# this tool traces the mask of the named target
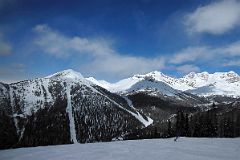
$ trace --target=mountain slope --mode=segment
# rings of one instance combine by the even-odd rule
[[[193,115],[200,112],[207,115],[208,110],[213,108],[223,107],[223,112],[218,116],[224,119],[224,115],[233,113],[232,108],[230,104],[237,102],[237,98],[224,96],[238,96],[239,77],[236,73],[230,72],[209,74],[205,72],[201,73],[191,73],[181,78],[172,78],[159,72],[151,72],[145,75],[136,75],[113,84],[103,81],[98,81],[93,78],[89,78],[85,79],[81,74],[72,70],[65,70],[43,78],[21,81],[16,83],[8,84],[0,83],[0,148],[4,148],[26,146],[34,146],[56,144],[79,143],[102,141],[110,141],[113,139],[127,139],[143,137],[154,137],[159,129],[162,137],[166,136],[167,130],[167,122],[175,123],[174,117],[178,111],[182,111],[189,115]],[[235,113],[236,118],[240,112]],[[218,118],[223,126],[221,118]],[[237,121],[234,117],[234,124]]]
[[[214,95],[231,96],[240,97],[240,76],[236,73],[232,71],[228,72],[217,72],[212,74],[206,73],[208,72],[196,73],[193,72],[181,78],[174,78],[167,76],[160,72],[156,71],[142,75],[135,75],[129,78],[121,80],[119,82],[111,84],[105,81],[98,81],[92,77],[88,79],[94,83],[95,83],[112,92],[126,92],[133,86],[137,83],[143,80],[150,79],[157,81],[160,83],[165,83],[174,89],[191,93],[196,94],[202,96],[210,96]]]
[[[55,144],[102,141],[108,141],[113,138],[120,137],[135,128],[141,128],[151,124],[151,119],[146,117],[130,106],[125,99],[98,86],[83,78],[81,74],[71,70],[66,70],[49,76],[32,80],[27,80],[12,84],[0,84],[0,113],[4,115],[0,117],[0,122],[4,123],[3,117],[7,117],[10,125],[5,125],[5,127],[0,127],[0,130],[5,130],[8,128],[13,128],[8,134],[0,135],[1,138],[0,147],[13,146],[31,146]],[[17,137],[14,142],[5,142],[4,139],[9,139],[11,134]],[[139,117],[143,117],[140,122]]]

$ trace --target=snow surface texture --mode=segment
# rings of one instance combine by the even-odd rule
[[[67,159],[76,160],[121,160],[131,160],[135,159],[144,160],[155,160],[159,159],[166,160],[175,160],[179,159],[184,160],[240,160],[240,138],[231,139],[223,138],[179,138],[177,142],[174,142],[173,138],[169,139],[157,139],[145,140],[123,141],[104,143],[97,143],[64,145],[26,148],[3,150],[0,151],[0,159],[3,160],[69,160]]]
[[[156,82],[163,82],[165,83],[174,89],[182,91],[185,91],[203,96],[217,95],[236,96],[240,96],[240,76],[236,73],[232,71],[228,72],[218,72],[211,74],[207,72],[196,73],[192,72],[181,78],[175,78],[165,75],[162,72],[155,71],[142,75],[135,75],[129,78],[121,80],[118,82],[112,84],[102,80],[98,81],[92,77],[86,79],[112,92],[127,92],[133,86],[137,83],[144,80],[153,80]]]

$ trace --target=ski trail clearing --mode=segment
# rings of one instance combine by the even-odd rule
[[[68,85],[66,90],[67,98],[67,103],[66,112],[68,113],[69,121],[70,132],[71,140],[74,143],[78,143],[77,139],[76,138],[75,122],[73,114],[72,106],[71,101],[71,93],[70,95],[71,86]]]

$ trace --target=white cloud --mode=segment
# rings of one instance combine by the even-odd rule
[[[183,65],[176,68],[177,71],[183,73],[183,74],[187,74],[191,72],[199,72],[200,70],[200,68],[194,65],[190,64],[185,64],[187,65]]]
[[[69,56],[74,56],[81,55],[90,57],[89,61],[83,63],[80,59],[79,62],[80,66],[85,69],[92,74],[100,74],[109,75],[113,76],[118,77],[128,76],[137,73],[142,73],[154,70],[159,70],[164,68],[164,58],[148,58],[137,56],[139,57],[134,56],[126,55],[118,53],[112,46],[112,42],[106,40],[102,38],[97,38],[93,39],[78,37],[69,37],[62,34],[52,29],[46,25],[37,25],[33,30],[38,34],[34,38],[34,42],[38,47],[41,50],[48,54],[55,56],[59,58],[65,58]]]
[[[240,1],[234,0],[222,0],[224,1],[219,1],[211,3],[208,5],[197,8],[193,13],[189,13],[186,17],[186,27],[187,25],[189,31],[195,33],[195,32],[199,33],[203,33],[203,32],[207,33],[216,34],[222,34],[236,27],[240,24]]]
[[[200,63],[207,65],[211,63],[215,65],[219,65],[222,66],[222,61],[230,60],[234,58],[240,58],[240,41],[238,41],[233,43],[225,45],[225,46],[215,48],[213,47],[204,46],[198,47],[189,47],[178,52],[169,57],[169,63],[174,64],[182,64],[190,62],[195,64]]]
[[[91,64],[87,66],[87,69],[91,71],[92,69],[96,72],[104,74],[109,76],[116,76],[120,75],[125,77],[126,76],[132,75],[138,73],[145,73],[154,70],[159,70],[164,68],[165,62],[163,58],[155,58],[151,59],[140,57],[128,56],[124,56],[117,54],[113,54],[113,55],[101,57],[96,58]]]
[[[240,60],[231,60],[229,61],[224,63],[223,66],[240,66]]]
[[[89,38],[76,36],[70,37],[50,28],[46,25],[38,25],[34,28],[35,34],[33,43],[35,44],[36,48],[45,53],[56,57],[62,59],[71,61],[74,60],[71,64],[75,68],[79,68],[78,70],[84,74],[94,76],[109,77],[107,78],[117,79],[129,76],[138,73],[145,73],[154,70],[174,70],[183,73],[187,73],[193,71],[197,72],[200,71],[199,66],[205,65],[209,67],[220,67],[229,65],[226,62],[239,57],[240,40],[236,42],[223,46],[214,48],[209,46],[194,46],[183,49],[181,51],[171,54],[160,55],[155,57],[149,58],[119,53],[114,47],[112,42],[103,38]],[[232,61],[231,65],[238,65],[238,63]]]
[[[210,58],[211,54],[208,54],[209,50],[208,48],[203,46],[204,47],[189,47],[185,49],[184,49],[178,53],[175,54],[171,57],[170,62],[171,63],[175,64],[179,64],[187,62],[193,62],[197,60],[203,59],[207,59]]]
[[[240,41],[238,41],[236,42],[231,44],[222,51],[229,55],[232,56],[240,56]]]
[[[90,39],[78,37],[69,37],[65,36],[58,32],[52,29],[46,25],[37,25],[34,29],[34,30],[37,34],[34,41],[43,51],[52,55],[59,57],[66,57],[77,52],[79,54],[83,54],[102,55],[106,55],[111,54],[114,52],[111,48],[110,43],[103,39]]]
[[[115,51],[112,49],[111,48],[110,44],[106,40],[99,38],[101,39],[90,39],[77,37],[73,37],[69,42],[69,47],[73,49],[74,49],[80,53],[87,53],[94,54],[96,56],[107,56],[113,54],[114,54]]]

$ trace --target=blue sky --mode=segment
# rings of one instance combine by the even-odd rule
[[[37,77],[42,77],[61,70],[71,68],[82,73],[86,77],[91,76],[109,81],[115,81],[139,73],[146,73],[155,70],[161,71],[166,74],[173,76],[181,76],[190,72],[198,72],[207,71],[211,73],[218,71],[228,71],[232,70],[238,73],[240,72],[240,0],[139,0],[80,0],[76,1],[70,0],[66,1],[62,0],[0,0],[0,81],[6,82],[10,82]]]

